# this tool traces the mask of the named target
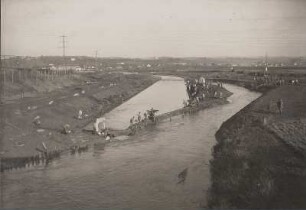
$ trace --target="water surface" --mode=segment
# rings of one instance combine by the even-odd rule
[[[138,113],[141,112],[141,116],[143,117],[143,113],[147,110],[153,108],[159,110],[158,114],[169,112],[183,107],[183,100],[186,100],[188,98],[183,78],[168,76],[161,76],[162,79],[140,93],[126,102],[116,108],[104,116],[107,120],[107,126],[113,129],[121,130],[126,129],[129,125],[130,120],[134,115],[136,118]]]
[[[16,207],[31,208],[108,208],[171,209],[195,209],[206,205],[206,197],[210,182],[209,160],[211,159],[211,150],[216,141],[214,135],[222,123],[260,95],[243,88],[231,85],[224,85],[228,90],[234,93],[230,98],[231,103],[204,110],[192,115],[188,115],[184,117],[179,116],[147,129],[125,141],[111,142],[104,150],[92,149],[88,153],[72,156],[67,155],[47,166],[43,166],[10,172],[3,173],[2,180],[2,197],[3,207],[10,208]],[[184,184],[178,184],[177,174],[188,167],[188,175]]]

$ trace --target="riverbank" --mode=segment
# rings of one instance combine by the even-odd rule
[[[306,101],[305,97],[306,93],[306,86],[292,86],[285,85],[273,89],[269,91],[264,91],[264,95],[253,102],[239,112],[223,124],[216,134],[217,144],[213,150],[213,158],[211,162],[212,185],[211,185],[208,208],[306,208],[306,187],[305,183],[306,173],[306,119]],[[280,115],[275,102],[281,98],[284,102],[284,106],[283,113]]]
[[[156,97],[156,88],[153,92],[153,97],[149,97],[155,99],[151,103],[147,103],[143,106],[138,107],[138,111],[133,109],[137,107],[137,103],[145,103],[141,101],[134,103],[130,102],[134,106],[129,108],[123,107],[119,107],[118,112],[120,115],[116,116],[112,115],[116,120],[121,121],[122,126],[116,127],[116,124],[113,128],[110,119],[108,131],[116,136],[125,135],[133,135],[137,132],[145,127],[150,126],[165,120],[170,119],[178,115],[184,115],[193,113],[203,109],[220,105],[228,103],[227,99],[232,93],[227,90],[223,88],[221,84],[207,84],[207,87],[200,85],[198,87],[197,96],[192,99],[188,100],[190,104],[188,106],[187,98],[180,98],[180,100],[174,99],[168,99],[169,104],[176,102],[175,106],[171,105],[173,109],[167,109],[167,111],[163,110],[163,104],[167,104],[167,102],[154,106],[152,104],[156,104],[155,101],[159,101]],[[133,122],[130,121],[131,113],[139,113],[139,111],[148,110],[150,106],[158,109],[162,109],[155,114],[154,120],[146,118],[143,118],[140,114],[140,121],[134,119]],[[93,130],[94,127],[93,122],[83,128],[84,132],[95,133]],[[182,91],[184,96],[186,88],[182,80],[180,82],[180,91]],[[187,81],[192,81],[188,76],[187,78],[183,78]],[[128,110],[128,113],[124,112],[121,112],[121,110]],[[167,91],[167,89],[161,89],[158,91]],[[167,88],[166,86],[163,88]],[[161,114],[157,113],[161,112]]]
[[[200,208],[200,204],[206,205],[207,190],[210,184],[209,160],[211,159],[211,150],[215,143],[215,133],[223,122],[250,102],[260,94],[250,92],[243,88],[231,85],[224,85],[225,88],[233,93],[228,104],[205,109],[198,112],[175,117],[143,129],[137,134],[126,139],[112,139],[103,150],[103,145],[95,146],[89,146],[88,152],[72,155],[65,154],[47,166],[41,165],[24,169],[10,171],[3,173],[3,208],[17,208],[21,207],[28,208],[70,208],[74,206],[85,208],[126,208],[193,209]],[[188,173],[184,183],[177,183],[183,179],[177,176],[188,167]],[[143,99],[151,91],[146,90],[135,97]],[[175,90],[170,81],[169,89],[174,89],[174,94],[179,94],[176,87]],[[122,109],[130,107],[128,102],[122,105]],[[20,185],[16,180],[23,180],[24,185]],[[24,196],[24,191],[31,192]],[[169,100],[164,102],[169,105]],[[59,200],[57,195],[62,196]],[[29,200],[34,201],[29,204]],[[166,83],[161,81],[157,83]]]
[[[305,208],[306,187],[305,182],[306,167],[305,163],[306,125],[305,109],[306,105],[305,90],[305,74],[301,72],[279,71],[269,72],[270,82],[260,82],[264,79],[255,77],[263,72],[249,72],[244,70],[237,72],[210,72],[192,73],[196,75],[201,74],[211,79],[241,86],[250,90],[263,93],[263,95],[223,124],[216,135],[218,142],[213,151],[213,158],[211,162],[212,184],[210,192],[208,207],[213,208]],[[281,98],[284,102],[284,114],[279,116],[276,102]],[[284,82],[279,85],[280,78]],[[300,84],[292,84],[294,80]]]
[[[3,168],[8,169],[16,167],[18,168],[43,163],[47,163],[54,158],[59,158],[59,154],[68,150],[72,153],[85,151],[89,148],[87,147],[97,143],[105,145],[107,142],[102,136],[93,135],[92,131],[93,127],[92,123],[96,118],[101,116],[134,95],[138,93],[146,87],[158,80],[156,77],[141,75],[130,75],[126,77],[119,76],[119,83],[116,77],[110,76],[111,82],[108,87],[95,84],[93,88],[88,86],[84,94],[84,88],[77,88],[79,95],[75,96],[74,92],[69,93],[73,97],[68,97],[70,100],[57,100],[55,96],[52,104],[46,102],[50,100],[44,100],[44,104],[40,103],[40,107],[33,110],[22,109],[12,117],[16,115],[20,118],[13,118],[16,122],[12,124],[6,121],[6,129],[26,129],[26,127],[17,127],[17,122],[21,124],[20,120],[27,120],[32,131],[26,134],[18,135],[12,131],[7,134],[12,135],[4,143],[5,149],[2,155],[2,162]],[[180,115],[190,114],[205,108],[211,107],[228,103],[227,98],[232,94],[224,88],[216,85],[212,85],[209,91],[213,93],[218,92],[221,97],[207,95],[207,98],[196,105],[189,106],[156,116],[156,122],[160,122],[175,116]],[[109,130],[110,133],[119,138],[123,135],[131,135],[151,123],[143,122],[136,125],[137,129],[115,130]],[[126,95],[120,94],[119,100],[110,100],[117,97],[116,93],[126,90],[126,79],[134,85]],[[69,135],[63,135],[61,126],[65,124],[69,124],[72,131]],[[84,114],[91,113],[90,115],[81,120],[77,119],[78,109],[82,109]],[[37,126],[33,125],[30,121],[36,116],[40,116],[41,121],[41,125]],[[141,86],[135,82],[136,79],[141,82]],[[95,103],[87,100],[94,99]],[[106,98],[106,94],[113,94]],[[52,106],[55,102],[56,107]],[[106,101],[103,105],[100,104]],[[43,152],[48,151],[48,154]]]
[[[2,160],[6,158],[17,158],[37,156],[39,150],[45,150],[44,146],[49,151],[62,151],[74,145],[85,145],[88,140],[83,139],[81,129],[87,124],[130,98],[156,82],[159,79],[150,75],[138,74],[125,75],[120,73],[94,73],[94,74],[79,75],[79,83],[76,82],[61,89],[57,89],[47,94],[37,93],[35,96],[13,101],[7,101],[0,107],[2,115],[1,145],[1,149],[0,153]],[[69,123],[72,133],[68,135],[62,134],[63,126]],[[40,123],[36,125],[33,122],[38,115]],[[79,110],[82,110],[82,119],[77,118]],[[60,83],[64,82],[61,79]]]
[[[183,118],[185,115],[192,114],[199,111],[207,108],[211,108],[215,106],[227,104],[228,103],[227,98],[233,94],[224,88],[220,87],[215,87],[217,91],[221,92],[223,96],[222,98],[217,98],[212,97],[200,102],[195,106],[189,106],[178,109],[159,115],[156,116],[155,121],[153,124],[150,120],[140,122],[129,127],[124,133],[128,135],[133,135],[140,130],[145,127],[154,124],[162,122],[166,120],[170,120],[171,122],[172,117],[179,116],[177,115],[182,115]]]

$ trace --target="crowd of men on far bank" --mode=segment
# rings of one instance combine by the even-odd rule
[[[215,86],[212,85],[212,81],[211,80],[207,80],[203,77],[198,78],[200,79],[195,79],[191,80],[187,79],[185,82],[187,94],[189,99],[183,101],[184,107],[195,105],[199,103],[200,102],[205,100],[205,98],[223,98],[223,94],[221,90],[219,89],[223,87],[223,82],[216,82],[217,85]]]
[[[255,75],[253,78],[254,83],[258,86],[263,86],[261,85],[268,86],[274,86],[291,85],[299,85],[299,81],[297,78],[289,79],[285,80],[284,78],[278,76],[274,76],[270,74],[266,73],[260,76],[258,75]]]

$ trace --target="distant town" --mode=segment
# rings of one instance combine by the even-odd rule
[[[225,70],[229,68],[236,69],[240,69],[240,67],[257,70],[266,66],[273,69],[278,69],[276,68],[284,69],[288,68],[293,69],[302,69],[306,67],[306,57],[266,57],[268,56],[249,58],[230,57],[210,58],[173,58],[167,57],[145,58],[142,59],[138,58],[100,58],[80,56],[67,56],[64,58],[61,56],[42,56],[38,57],[20,56],[1,56],[2,68],[16,69],[25,69],[59,71],[73,71],[78,72],[101,71],[123,70],[130,71],[186,71],[219,70]]]

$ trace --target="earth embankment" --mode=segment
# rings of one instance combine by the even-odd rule
[[[126,75],[119,73],[93,73],[81,75],[73,75],[78,78],[60,78],[58,81],[62,85],[63,80],[67,80],[67,84],[56,89],[56,80],[52,80],[52,91],[48,92],[40,90],[31,90],[36,86],[36,82],[29,81],[27,84],[32,84],[31,89],[26,87],[27,93],[31,93],[31,97],[27,94],[22,98],[14,99],[15,92],[7,92],[5,96],[12,96],[3,101],[5,103],[0,106],[1,112],[1,145],[0,150],[2,158],[13,157],[25,157],[38,154],[37,148],[43,149],[43,144],[47,147],[48,151],[64,149],[76,144],[81,144],[85,142],[80,134],[81,128],[98,117],[109,111],[131,97],[140,92],[158,80],[158,78],[151,75],[139,74],[134,74]],[[72,131],[71,135],[65,135],[61,133],[65,124],[69,124]],[[82,119],[78,119],[78,114],[81,109],[82,113]],[[39,116],[39,125],[34,123]]]
[[[306,184],[305,180],[306,176],[306,97],[306,87],[302,85],[290,86],[285,85],[271,90],[266,93],[243,109],[223,124],[216,134],[216,137],[218,142],[213,151],[213,158],[211,162],[212,184],[210,191],[209,207],[214,208],[306,208]],[[278,111],[277,102],[281,98],[284,104],[282,114]]]

